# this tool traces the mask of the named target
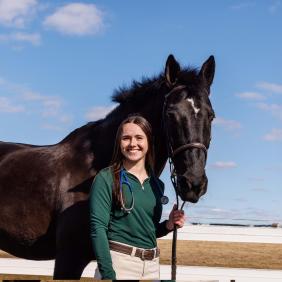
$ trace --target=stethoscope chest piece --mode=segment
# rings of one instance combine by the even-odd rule
[[[168,204],[169,200],[168,197],[163,195],[160,200],[163,205],[164,205]]]

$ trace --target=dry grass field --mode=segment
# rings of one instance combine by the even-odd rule
[[[243,243],[223,242],[197,241],[189,241],[179,240],[177,243],[177,265],[204,266],[222,267],[241,268],[272,269],[282,270],[282,244]],[[170,264],[171,256],[171,240],[159,240],[158,243],[161,250],[161,264]],[[52,281],[51,277],[45,276],[12,275],[0,274],[0,280],[31,280]],[[11,257],[10,255],[0,251],[0,257]],[[90,278],[85,278],[81,280],[85,282],[94,280]]]
[[[202,266],[227,267],[236,268],[246,268],[269,269],[282,269],[282,244],[256,243],[213,242],[207,241],[189,241],[179,240],[177,243],[177,262],[179,265]],[[159,240],[158,243],[161,250],[161,264],[170,264],[171,248],[171,240]]]

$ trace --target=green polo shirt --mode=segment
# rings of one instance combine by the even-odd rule
[[[162,205],[160,201],[164,188],[164,184],[158,179],[154,177],[149,177],[141,184],[137,177],[125,170],[126,177],[131,186],[134,199],[134,207],[130,213],[126,213],[120,209],[115,208],[112,200],[113,178],[111,166],[100,171],[96,176],[93,182],[90,195],[90,226],[92,243],[96,257],[99,269],[103,279],[115,279],[115,273],[112,267],[112,263],[110,254],[108,241],[111,240],[131,245],[136,247],[149,249],[157,246],[156,238],[166,235],[169,232],[165,226],[166,221],[159,223],[162,211]],[[128,186],[124,182],[122,186],[126,207],[129,208],[132,202],[132,195]]]

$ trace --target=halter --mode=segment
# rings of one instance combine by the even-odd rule
[[[183,151],[187,151],[186,150],[195,148],[203,150],[205,154],[205,158],[207,158],[207,149],[205,145],[199,142],[193,142],[185,144],[180,146],[176,149],[173,150],[170,140],[169,135],[168,128],[165,124],[166,117],[165,116],[165,111],[167,102],[167,98],[170,94],[179,90],[182,90],[187,87],[184,85],[180,85],[174,88],[166,95],[163,107],[162,115],[163,119],[163,129],[165,130],[166,134],[166,143],[167,147],[168,157],[172,159],[178,154]]]
[[[162,114],[163,126],[164,131],[165,129],[166,139],[166,143],[168,155],[168,159],[170,168],[170,172],[171,176],[170,176],[176,195],[176,202],[177,210],[179,207],[178,188],[177,175],[176,170],[173,163],[175,156],[184,151],[195,148],[203,150],[205,155],[205,160],[207,157],[207,149],[205,145],[199,142],[193,142],[182,145],[175,149],[173,149],[170,140],[169,135],[168,128],[165,123],[166,119],[165,112],[167,101],[167,97],[172,94],[170,93],[182,90],[187,87],[184,85],[179,85],[171,90],[165,97],[165,101],[164,101]],[[171,280],[176,280],[176,268],[177,262],[176,253],[177,231],[176,225],[174,225],[173,234],[172,251]],[[184,201],[181,206],[180,210],[184,210],[183,209],[185,202]]]

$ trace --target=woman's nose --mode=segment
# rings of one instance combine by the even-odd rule
[[[138,143],[137,142],[135,138],[132,138],[130,142],[131,147],[132,146],[134,146]]]

